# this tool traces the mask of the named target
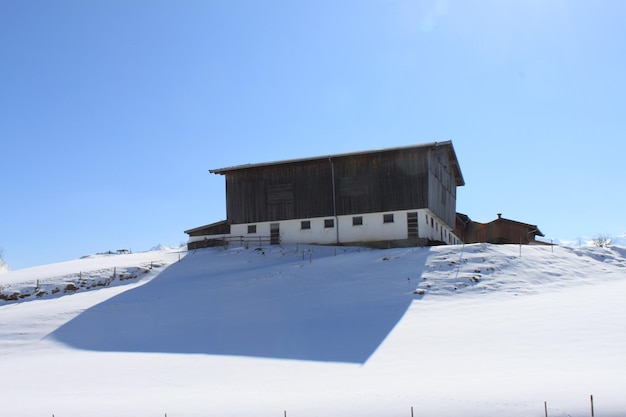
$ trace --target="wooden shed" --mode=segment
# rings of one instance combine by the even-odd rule
[[[222,237],[229,239],[253,239],[264,235],[273,243],[359,244],[402,245],[457,243],[461,242],[453,233],[456,216],[456,187],[465,185],[452,143],[447,141],[410,146],[237,166],[210,170],[214,174],[224,175],[226,183],[226,221],[186,231],[190,236],[190,245],[201,240]],[[226,225],[230,227],[229,233],[213,233]]]

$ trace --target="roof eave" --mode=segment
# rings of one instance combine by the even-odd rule
[[[463,186],[465,184],[451,140],[441,142],[433,142],[417,145],[404,146],[400,147],[382,148],[364,151],[353,152],[349,153],[335,154],[305,158],[292,159],[260,163],[252,163],[208,170],[210,173],[224,175],[229,172],[241,170],[274,165],[296,163],[308,161],[315,161],[359,155],[363,155],[381,152],[388,152],[400,150],[445,146],[449,147],[448,152],[454,172],[456,186]]]
[[[205,225],[186,230],[184,232],[185,234],[189,234],[197,231],[222,224],[229,224],[228,220],[223,220],[221,221],[220,221]]]

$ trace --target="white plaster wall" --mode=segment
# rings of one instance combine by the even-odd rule
[[[335,219],[332,217],[326,217],[322,218],[307,219],[311,222],[311,229],[301,229],[301,220],[295,220],[285,221],[280,223],[280,231],[281,241],[288,243],[302,243],[331,244],[336,243],[336,227],[326,228],[325,229],[324,224],[325,219]]]
[[[361,215],[363,221],[363,225],[353,226],[353,215],[339,217],[339,238],[342,243],[353,242],[406,239],[408,235],[407,226],[406,212],[394,211],[396,212],[374,213],[369,213]],[[383,214],[394,214],[394,223],[383,223]]]
[[[418,237],[434,240],[442,240],[450,245],[460,242],[448,227],[443,226],[443,223],[427,209],[377,213],[368,213],[360,215],[363,219],[363,225],[353,226],[353,215],[345,216],[290,220],[256,223],[256,233],[248,234],[248,224],[239,224],[231,225],[231,236],[241,236],[247,239],[258,237],[269,238],[271,223],[279,223],[280,242],[285,243],[322,244],[336,244],[339,237],[339,242],[344,244],[370,241],[393,240],[400,240],[408,238],[407,225],[407,212],[418,212]],[[383,214],[394,214],[394,223],[383,223]],[[335,227],[331,228],[324,228],[324,219],[334,219]],[[301,225],[301,220],[309,220],[312,228],[302,230]],[[190,238],[190,242],[204,239],[204,236]],[[213,237],[221,237],[224,235],[213,235]]]
[[[418,216],[418,219],[420,227],[420,237],[424,237],[433,240],[440,240],[448,244],[460,244],[461,242],[457,236],[453,234],[453,230],[447,226],[436,216],[434,216],[430,210],[422,210]]]

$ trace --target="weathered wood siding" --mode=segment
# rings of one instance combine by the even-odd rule
[[[415,151],[395,151],[391,152],[369,154],[340,158],[335,161],[335,175],[337,187],[337,214],[342,215],[422,208],[427,207],[427,179],[428,175],[427,164],[427,153]]]
[[[537,228],[528,225],[503,219],[498,219],[487,224],[473,223],[471,238],[473,243],[478,242],[486,242],[500,244],[528,244],[532,241],[535,241],[535,235],[531,232]]]
[[[332,183],[332,175],[329,162],[316,160],[298,164],[294,163],[274,165],[234,171],[226,174],[227,206],[227,215],[230,223],[249,223],[266,221],[329,216],[333,216]]]
[[[406,149],[347,155],[238,169],[226,172],[227,208],[228,219],[232,224],[307,218],[425,208],[429,208],[450,226],[454,227],[456,208],[456,183],[445,150],[439,148],[419,147],[412,149]]]
[[[429,194],[428,203],[428,208],[449,226],[454,228],[456,220],[456,185],[454,176],[447,153],[442,149],[435,149],[430,151],[429,158],[429,169],[428,190]]]

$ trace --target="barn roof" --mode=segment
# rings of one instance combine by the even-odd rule
[[[435,148],[442,147],[447,151],[456,181],[456,186],[463,186],[465,184],[455,152],[451,141],[444,141],[442,142],[434,142],[416,145],[397,147],[384,148],[364,151],[328,155],[304,158],[285,160],[270,162],[247,164],[209,170],[210,173],[224,175],[230,172],[248,169],[285,164],[301,163],[306,162],[315,161],[354,156],[397,151],[418,149],[427,148]]]
[[[184,233],[189,234],[200,231],[206,229],[208,229],[220,226],[229,224],[230,223],[226,220],[222,220],[222,221],[215,222],[210,224],[197,227],[187,230],[184,231]]]
[[[519,225],[523,226],[527,228],[532,232],[533,232],[537,235],[542,237],[546,236],[539,230],[537,225],[534,225],[518,221],[505,218],[501,217],[501,215],[498,215],[498,218],[488,223],[489,224],[501,222],[505,222]]]

